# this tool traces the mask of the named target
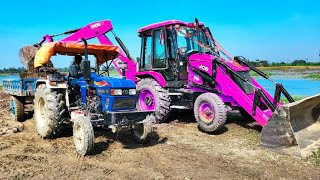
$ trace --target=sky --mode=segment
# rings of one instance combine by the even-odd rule
[[[81,27],[95,21],[107,19],[111,20],[115,31],[127,47],[133,57],[138,57],[140,53],[140,40],[136,33],[139,28],[156,22],[174,19],[190,22],[197,18],[210,28],[215,39],[233,56],[241,55],[252,60],[259,59],[264,59],[275,62],[288,61],[296,59],[304,59],[310,61],[320,61],[320,0],[295,0],[241,1],[233,0],[223,1],[209,0],[195,1],[189,0],[137,1],[127,1],[92,0],[88,1],[80,0],[76,1],[56,0],[52,1],[24,0],[2,1],[0,13],[0,68],[15,67],[21,67],[18,55],[18,51],[22,46],[31,45],[40,41],[45,34],[54,34]],[[69,66],[70,62],[67,58],[53,64],[57,67],[64,67]]]

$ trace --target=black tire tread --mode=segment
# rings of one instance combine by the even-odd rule
[[[169,95],[168,94],[168,90],[161,87],[159,83],[155,80],[151,78],[144,78],[140,80],[137,85],[137,89],[138,95],[142,89],[149,89],[154,95],[157,100],[156,102],[159,103],[156,105],[155,114],[156,122],[165,122],[169,116],[170,114],[171,108],[170,110],[171,99]],[[138,109],[140,110],[138,104]]]
[[[227,119],[227,109],[224,103],[218,95],[211,93],[203,93],[196,99],[194,107],[194,115],[198,123],[200,128],[206,132],[213,132],[218,130],[222,128],[224,125]],[[204,123],[201,123],[201,121],[199,115],[199,106],[201,102],[202,102],[205,101],[213,105],[214,105],[215,117],[212,124],[208,125]]]
[[[37,88],[36,90],[34,103],[35,105],[35,111],[37,111],[37,107],[36,102],[40,99],[38,98],[43,97],[45,101],[45,105],[46,117],[49,122],[49,128],[47,132],[43,133],[39,133],[41,137],[46,139],[49,138],[54,138],[58,136],[61,132],[63,126],[64,116],[66,111],[66,107],[65,102],[63,99],[63,94],[61,93],[57,90],[48,89],[45,84],[40,84]]]

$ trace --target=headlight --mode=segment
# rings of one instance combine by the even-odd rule
[[[122,95],[122,89],[111,89],[111,93],[109,94],[114,95]]]
[[[129,89],[129,95],[136,95],[136,89]]]

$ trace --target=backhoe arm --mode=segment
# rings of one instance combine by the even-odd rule
[[[101,44],[110,45],[114,45],[105,34],[111,31],[122,50],[116,59],[112,61],[112,62],[119,73],[121,75],[121,71],[118,65],[119,60],[123,62],[127,62],[129,68],[126,72],[126,77],[135,81],[136,79],[135,75],[136,73],[137,68],[136,67],[136,63],[130,55],[129,52],[120,39],[113,31],[113,27],[111,21],[109,20],[102,20],[104,21],[99,21],[91,23],[81,28],[76,29],[67,31],[62,33],[51,35],[45,35],[42,40],[37,44],[40,45],[46,41],[49,42],[54,42],[53,37],[59,36],[62,35],[70,35],[59,41],[70,41],[81,42],[83,37],[86,40],[91,40],[89,39],[97,38]]]

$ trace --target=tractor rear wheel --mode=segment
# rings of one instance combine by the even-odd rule
[[[66,111],[65,106],[65,102],[63,99],[63,94],[55,90],[49,89],[47,88],[45,84],[40,84],[37,88],[36,90],[34,102],[34,111],[36,128],[39,135],[43,138],[53,138],[59,135],[61,131],[65,113]]]
[[[25,120],[25,116],[24,118],[25,113],[24,108],[24,104],[23,99],[15,96],[11,96],[10,99],[10,109],[12,117],[14,121],[18,121],[20,122]]]
[[[226,121],[227,117],[227,108],[226,108],[224,103],[220,98],[218,95],[211,93],[206,93],[199,95],[195,102],[194,107],[194,112],[195,118],[197,121],[201,129],[206,132],[213,132],[218,130],[223,127]]]
[[[137,89],[138,97],[137,106],[138,110],[145,111],[155,111],[155,114],[156,122],[164,122],[168,117],[170,112],[170,108],[171,100],[167,90],[160,86],[158,82],[151,78],[144,78],[139,81],[137,85]]]
[[[94,132],[92,124],[90,120],[90,118],[84,116],[76,118],[73,124],[73,136],[75,148],[77,153],[82,156],[88,155],[93,149],[94,147],[94,140],[95,142]]]

